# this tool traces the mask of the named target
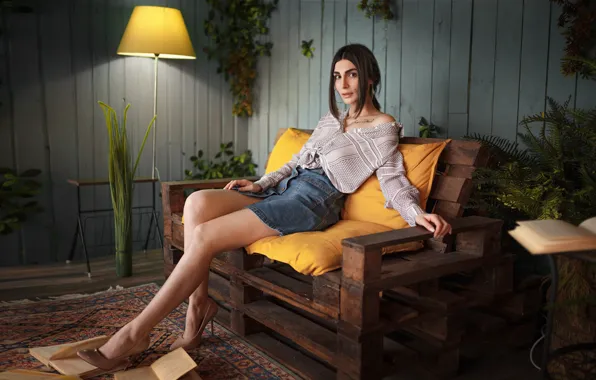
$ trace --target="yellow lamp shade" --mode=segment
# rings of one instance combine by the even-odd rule
[[[178,9],[165,7],[151,6],[135,6],[116,53],[123,55],[150,57],[157,55],[161,58],[180,59],[197,59],[182,14]]]

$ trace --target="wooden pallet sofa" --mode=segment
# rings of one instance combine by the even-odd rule
[[[210,269],[210,294],[221,306],[218,320],[249,340],[305,378],[377,379],[405,368],[415,368],[426,374],[442,377],[452,376],[458,370],[463,323],[462,312],[474,306],[490,304],[497,295],[510,292],[512,287],[512,259],[500,252],[501,221],[477,216],[461,217],[472,190],[471,176],[475,168],[486,164],[486,153],[479,143],[469,141],[413,138],[405,137],[400,142],[409,178],[425,166],[411,161],[409,149],[425,149],[430,146],[443,145],[426,156],[436,155],[435,162],[423,177],[429,180],[416,179],[427,210],[441,215],[452,223],[453,234],[440,241],[432,239],[432,234],[421,227],[408,227],[401,219],[401,228],[395,228],[382,217],[400,217],[396,211],[384,209],[378,193],[375,204],[369,207],[364,192],[380,192],[375,176],[346,200],[347,218],[346,223],[356,223],[348,233],[352,236],[325,243],[333,260],[325,273],[316,273],[322,268],[288,256],[287,244],[296,244],[296,240],[286,243],[282,239],[289,237],[273,237],[241,250],[223,253],[214,260]],[[186,189],[198,190],[223,187],[230,179],[195,181],[167,182],[162,183],[164,221],[164,271],[167,278],[183,253],[184,241],[182,216]],[[277,167],[304,143],[303,131],[280,129],[268,160],[267,171],[273,170],[272,160],[277,160]],[[320,249],[318,237],[305,233],[303,243]],[[276,250],[287,251],[280,257],[275,256]],[[309,257],[302,246],[300,255]]]

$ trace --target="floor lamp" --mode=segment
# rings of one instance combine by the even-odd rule
[[[137,6],[133,9],[116,54],[130,56],[149,57],[154,59],[154,92],[153,113],[157,114],[158,59],[196,59],[196,55],[180,10],[174,8],[154,6]],[[159,118],[157,118],[153,127],[152,157],[152,179],[154,179],[157,168],[156,155],[156,130]]]

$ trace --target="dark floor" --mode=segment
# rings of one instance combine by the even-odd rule
[[[24,299],[39,299],[68,294],[93,293],[117,286],[130,287],[152,282],[161,285],[164,280],[162,251],[156,250],[145,253],[139,252],[133,256],[133,276],[128,278],[118,278],[115,273],[114,261],[112,257],[94,258],[91,263],[92,278],[87,277],[84,261],[68,264],[60,264],[0,268],[0,302]],[[461,360],[461,374],[453,380],[529,380],[540,379],[539,373],[529,362],[529,348],[514,349],[506,346],[495,346],[492,341],[484,341],[463,350],[465,356]],[[394,380],[422,380],[419,374],[401,373],[390,378]]]

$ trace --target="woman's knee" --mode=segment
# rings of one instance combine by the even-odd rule
[[[194,229],[192,233],[192,238],[195,245],[195,249],[193,251],[200,255],[210,254],[213,250],[213,237],[209,230],[211,230],[204,224],[198,224]]]
[[[200,191],[196,191],[190,194],[185,201],[184,212],[185,218],[190,218],[200,216],[205,210],[209,204],[209,192],[206,190],[202,190]]]

